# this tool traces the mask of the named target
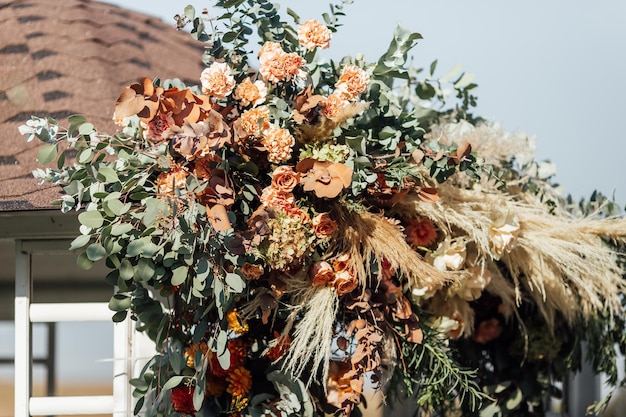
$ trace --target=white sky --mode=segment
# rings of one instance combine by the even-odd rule
[[[537,159],[554,161],[557,166],[557,181],[576,197],[588,197],[595,188],[609,196],[615,189],[617,202],[626,203],[626,182],[623,178],[621,155],[626,154],[626,131],[621,127],[626,111],[626,3],[622,0],[529,0],[523,1],[473,0],[355,0],[353,4],[345,6],[344,25],[334,37],[329,53],[334,58],[363,52],[368,61],[375,61],[385,51],[397,22],[411,30],[422,34],[424,38],[413,51],[415,65],[427,67],[435,58],[439,61],[439,74],[443,75],[456,64],[461,64],[464,70],[476,74],[478,102],[477,114],[502,124],[507,131],[524,132],[537,138]],[[209,1],[135,0],[131,1],[107,0],[113,3],[159,17],[173,23],[172,16],[183,11],[185,5],[191,3],[199,10],[214,3]],[[303,18],[321,18],[322,13],[328,11],[328,1],[283,0],[278,2],[283,9],[292,8]]]

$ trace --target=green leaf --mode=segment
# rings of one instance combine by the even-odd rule
[[[143,248],[146,243],[147,242],[143,239],[138,239],[130,242],[127,247],[127,254],[125,254],[129,257],[134,257],[141,254],[143,250]]]
[[[96,261],[101,259],[105,257],[107,253],[104,247],[99,243],[93,243],[87,247],[86,252],[88,259],[92,261]]]
[[[204,384],[199,383],[195,386],[193,396],[193,403],[194,407],[196,410],[200,410],[202,408],[202,404],[204,400],[205,394],[205,388]]]
[[[78,153],[76,159],[79,163],[83,164],[87,164],[91,161],[93,156],[93,152],[91,148],[85,148]]]
[[[226,32],[222,37],[222,41],[225,43],[229,43],[233,41],[237,38],[237,33],[235,32]]]
[[[49,164],[51,162],[56,159],[57,155],[57,144],[49,145],[42,146],[38,153],[37,159],[40,164],[45,165]]]
[[[187,5],[184,9],[184,13],[187,18],[189,21],[193,21],[195,17],[195,10],[194,6],[190,5]]]
[[[112,317],[112,321],[116,323],[117,323],[121,322],[125,320],[128,314],[128,311],[126,310],[122,311],[119,311],[115,313]]]
[[[155,266],[152,260],[144,258],[140,258],[138,262],[136,268],[136,273],[134,278],[138,281],[147,281],[154,277],[155,271]]]
[[[80,125],[78,131],[80,135],[88,135],[94,131],[94,125],[90,123],[82,123],[84,124]]]
[[[85,117],[81,115],[77,114],[73,114],[75,115],[71,115],[68,117],[68,121],[70,125],[70,127],[75,127],[83,124],[87,121]]]
[[[110,310],[118,312],[126,310],[130,308],[132,299],[129,295],[125,294],[116,294],[110,298],[108,306]]]
[[[97,229],[103,225],[104,220],[102,216],[99,211],[93,210],[83,212],[78,215],[78,219],[81,224],[88,227]]]
[[[60,171],[62,169],[65,163],[66,153],[67,152],[63,151],[59,154],[59,156],[57,160],[57,167]]]
[[[505,404],[506,409],[510,411],[513,410],[517,409],[522,401],[522,392],[518,387],[513,394],[508,398]]]
[[[174,287],[180,285],[185,282],[188,272],[188,267],[189,266],[183,265],[176,268],[172,271],[172,276],[171,283]]]
[[[106,183],[111,183],[118,182],[119,178],[117,174],[113,168],[107,166],[103,166],[98,169],[98,177],[97,175],[98,180],[103,181]]]
[[[111,235],[116,236],[120,236],[129,232],[134,228],[132,224],[128,223],[120,223],[112,225],[111,230]]]
[[[71,242],[69,249],[70,251],[78,249],[85,246],[87,244],[88,244],[91,238],[91,235],[81,235],[77,237]]]
[[[238,274],[234,273],[227,273],[225,279],[225,280],[227,284],[233,292],[240,293],[244,290],[245,286],[245,282]]]
[[[123,259],[120,264],[119,271],[120,276],[123,280],[127,281],[132,279],[134,275],[134,270],[133,266],[129,260],[127,259]]]
[[[172,377],[163,385],[162,389],[164,390],[168,390],[176,387],[187,377],[178,375]]]
[[[77,257],[77,265],[82,269],[87,270],[91,269],[93,265],[93,261],[89,260],[86,253],[84,252]]]

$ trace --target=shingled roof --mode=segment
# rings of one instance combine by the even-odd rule
[[[54,117],[62,124],[70,114],[82,114],[101,131],[113,133],[116,129],[111,120],[115,101],[124,87],[143,77],[179,78],[188,83],[196,84],[203,67],[201,60],[202,44],[193,40],[188,34],[179,31],[158,19],[111,5],[87,0],[16,0],[0,4],[0,212],[45,209],[51,207],[51,201],[59,197],[59,188],[48,185],[39,185],[32,175],[33,169],[40,167],[36,160],[39,142],[26,143],[17,129],[33,115]]]

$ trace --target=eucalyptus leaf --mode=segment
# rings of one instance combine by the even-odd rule
[[[96,229],[103,225],[104,219],[100,213],[100,212],[93,210],[89,210],[91,211],[86,211],[79,214],[78,217],[79,222],[83,225],[91,228]]]
[[[45,165],[50,163],[57,158],[57,147],[56,143],[51,145],[46,145],[41,147],[38,153],[37,159],[40,164]]]
[[[77,265],[82,269],[87,270],[91,269],[93,265],[93,261],[89,260],[86,253],[84,252],[77,257]]]
[[[80,235],[73,240],[70,245],[69,250],[75,250],[80,248],[83,247],[88,244],[91,239],[91,235],[87,234],[88,235]]]
[[[185,282],[186,279],[188,274],[188,266],[184,265],[183,265],[176,268],[172,271],[172,276],[171,283],[174,287],[180,285]]]
[[[225,278],[226,284],[230,287],[231,291],[236,293],[240,293],[244,290],[245,286],[245,281],[238,274],[234,273],[227,273]]]
[[[132,300],[130,296],[126,294],[116,294],[110,298],[108,306],[110,310],[118,312],[129,309],[131,305]]]
[[[88,246],[85,253],[86,253],[89,260],[93,261],[97,261],[103,258],[108,254],[102,244],[98,243],[92,243],[92,244]]]
[[[178,375],[172,377],[163,385],[162,390],[169,390],[178,386],[187,377]]]

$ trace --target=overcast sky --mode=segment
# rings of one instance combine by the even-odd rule
[[[524,132],[537,138],[537,160],[549,159],[557,165],[557,181],[576,197],[587,197],[595,188],[609,196],[615,189],[617,202],[626,203],[626,182],[623,178],[622,155],[626,155],[626,131],[622,126],[626,113],[626,2],[622,0],[548,0],[505,1],[501,0],[354,0],[353,4],[344,6],[347,14],[326,55],[334,58],[362,52],[368,61],[375,61],[385,51],[397,22],[425,37],[413,51],[415,65],[426,67],[437,58],[440,76],[459,63],[466,72],[474,73],[479,86],[477,114],[500,123],[507,131]],[[109,1],[113,3],[157,16],[168,22],[174,22],[173,15],[181,12],[188,1],[154,0]],[[278,2],[283,9],[292,8],[303,18],[321,18],[322,13],[328,11],[328,1],[285,0]],[[212,5],[210,1],[191,1],[197,10]]]

